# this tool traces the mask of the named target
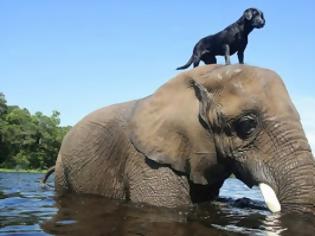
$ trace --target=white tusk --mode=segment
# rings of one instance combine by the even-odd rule
[[[267,206],[271,212],[277,212],[281,211],[281,206],[275,193],[273,189],[268,185],[264,183],[260,183],[259,186],[260,189],[265,201]]]

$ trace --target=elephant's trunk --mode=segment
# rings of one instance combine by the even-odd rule
[[[270,158],[257,168],[260,176],[256,179],[268,207],[272,211],[280,211],[284,205],[315,205],[315,161],[309,144],[299,120],[287,120],[286,124],[279,125],[279,122],[269,122],[271,132],[270,130],[269,136],[276,145],[272,146],[268,146],[264,150],[265,153],[269,153]]]
[[[283,162],[278,162],[282,165],[276,165],[276,170],[272,171],[276,174],[274,174],[275,185],[271,184],[271,186],[264,183],[260,183],[259,186],[269,209],[273,212],[281,211],[281,206],[286,205],[286,206],[293,205],[311,205],[315,206],[315,163],[311,151],[305,151],[298,154],[296,152],[292,153],[290,158],[286,158],[287,161]]]
[[[279,179],[280,183],[279,192],[279,199],[282,204],[315,204],[315,164],[314,159],[310,151],[302,153],[301,154],[284,163],[281,169],[284,175]]]

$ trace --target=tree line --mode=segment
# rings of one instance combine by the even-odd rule
[[[40,112],[32,114],[25,108],[21,108],[15,105],[8,105],[4,94],[0,92],[0,168],[38,169],[46,169],[54,164],[64,135],[68,132],[71,127],[70,126],[62,127],[60,125],[60,113],[57,111],[53,111],[51,116],[47,116]]]

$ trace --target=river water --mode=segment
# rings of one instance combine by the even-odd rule
[[[99,235],[160,235],[164,236],[173,235],[187,236],[196,235],[305,235],[315,236],[315,215],[308,213],[302,213],[298,211],[291,211],[284,213],[273,214],[268,211],[263,203],[261,194],[257,188],[249,189],[241,182],[235,179],[227,179],[220,192],[220,200],[210,203],[206,203],[187,209],[169,209],[152,207],[147,205],[130,203],[93,196],[72,194],[62,197],[56,197],[53,188],[47,187],[43,189],[40,185],[41,174],[13,173],[0,173],[0,235],[86,235],[90,236]],[[49,183],[53,185],[53,178],[50,178]]]

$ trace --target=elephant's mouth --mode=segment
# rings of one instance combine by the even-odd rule
[[[266,168],[266,166],[261,164],[257,165],[256,166],[256,163],[251,166],[255,166],[255,168],[251,168],[252,171],[244,166],[240,165],[234,166],[236,170],[239,170],[235,172],[234,171],[235,176],[243,182],[250,188],[254,186],[258,186],[261,192],[265,202],[268,208],[271,212],[277,212],[281,211],[281,205],[278,197],[275,190],[272,186],[276,186],[275,181],[272,177],[274,175],[270,174],[269,168]],[[270,183],[274,183],[275,184],[270,184]]]

